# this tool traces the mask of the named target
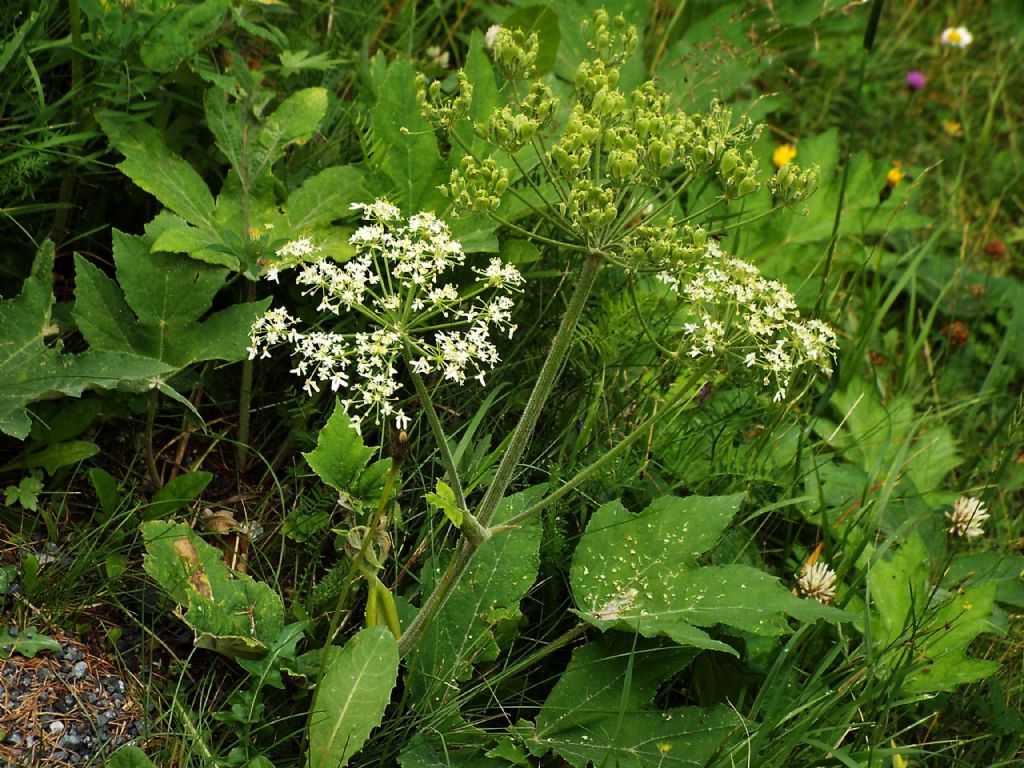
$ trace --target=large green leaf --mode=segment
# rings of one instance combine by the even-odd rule
[[[234,574],[225,563],[222,553],[196,535],[187,524],[161,520],[145,522],[141,527],[146,549],[143,565],[145,570],[184,610],[182,618],[196,632],[196,644],[232,656],[256,657],[261,655],[278,639],[284,626],[284,607],[280,596],[266,584],[256,581],[246,574]]]
[[[542,706],[532,733],[520,729],[530,750],[538,757],[552,751],[575,768],[615,765],[619,768],[659,768],[703,766],[729,733],[740,724],[738,716],[725,706],[709,708],[689,707],[657,709],[652,702],[661,684],[688,664],[694,654],[686,649],[643,642],[632,645],[619,639],[613,643],[603,639],[576,648],[569,665]]]
[[[618,502],[607,503],[595,512],[575,553],[571,570],[571,588],[582,618],[603,630],[609,628],[630,629],[648,637],[667,636],[681,644],[735,653],[731,646],[710,637],[702,628],[722,623],[754,634],[775,635],[787,632],[786,615],[806,621],[843,619],[845,613],[809,600],[798,599],[772,576],[745,565],[697,566],[698,557],[712,548],[742,503],[742,495],[715,497],[664,497],[653,502],[646,510],[635,516]]]
[[[390,631],[383,627],[364,628],[349,640],[343,648],[332,646],[325,650],[329,654],[324,675],[318,686],[313,701],[309,737],[308,768],[343,768],[365,742],[371,731],[379,725],[397,680],[399,658],[396,640]]]
[[[79,396],[85,389],[95,387],[114,388],[124,383],[155,377],[171,370],[167,364],[128,353],[93,350],[77,355],[63,354],[58,345],[49,345],[46,340],[56,335],[58,329],[52,321],[54,246],[47,241],[36,255],[31,272],[18,296],[0,303],[0,431],[18,438],[26,438],[32,425],[25,407],[32,402],[62,395]]]
[[[494,632],[496,625],[519,621],[519,603],[536,580],[539,566],[540,523],[532,517],[516,528],[489,539],[477,551],[458,584],[431,623],[421,642],[420,650],[410,662],[407,684],[413,694],[414,706],[423,713],[436,711],[457,697],[460,683],[470,678],[474,664],[494,660],[499,651]],[[496,511],[496,524],[525,509],[540,498],[545,487],[539,486],[503,499]],[[435,572],[429,575],[432,581],[443,567],[443,563],[431,561],[427,567]]]
[[[290,237],[296,239],[307,233],[312,228],[329,224],[334,220],[351,216],[350,204],[366,198],[366,193],[363,187],[363,173],[353,166],[340,166],[326,169],[309,178],[297,189],[289,195],[285,207]]]
[[[391,459],[380,460],[367,466],[377,450],[365,446],[359,434],[352,425],[349,417],[339,402],[319,435],[315,450],[303,454],[309,465],[323,482],[351,499],[372,498],[375,493],[379,494],[383,484],[383,479],[391,465]]]
[[[101,118],[101,125],[110,138],[112,145],[126,157],[118,166],[134,183],[157,198],[163,205],[192,224],[212,227],[213,197],[205,182],[189,163],[171,152],[167,147],[160,132],[147,124],[136,121],[127,122],[123,117],[107,115]]]
[[[946,594],[933,589],[930,584],[931,556],[921,540],[916,534],[888,559],[876,562],[869,571],[868,584],[874,610],[871,619],[872,638],[877,651],[882,652],[890,666],[910,665],[902,684],[905,690],[916,693],[952,690],[960,684],[975,682],[993,674],[1000,668],[998,662],[970,658],[965,654],[969,646],[979,634],[996,631],[991,619],[997,584],[993,581],[960,589],[954,594]]]
[[[174,223],[169,216],[160,216],[148,227],[145,235],[133,236],[114,230],[113,249],[119,287],[99,269],[80,256],[76,256],[77,295],[73,314],[84,337],[94,349],[132,353],[181,368],[201,360],[218,359],[232,361],[244,358],[249,341],[248,331],[257,316],[266,309],[270,299],[228,307],[203,320],[228,273],[222,268],[199,262],[179,254],[150,252],[154,241]]]
[[[437,200],[436,185],[445,180],[439,176],[440,158],[432,127],[422,115],[416,98],[415,71],[407,60],[398,58],[388,67],[386,76],[381,84],[378,100],[371,112],[374,162],[392,182],[396,191],[396,203],[409,212],[426,207],[429,199]]]
[[[256,140],[260,148],[249,162],[254,178],[259,176],[280,158],[286,146],[293,143],[304,142],[311,138],[325,115],[328,106],[327,89],[320,87],[312,87],[295,92],[282,101],[275,111],[266,119],[256,134]]]

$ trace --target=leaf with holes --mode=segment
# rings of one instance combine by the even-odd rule
[[[240,573],[233,573],[224,562],[222,552],[201,539],[185,523],[157,520],[144,523],[141,528],[145,544],[144,569],[182,609],[182,619],[196,632],[196,644],[230,656],[259,657],[278,639],[284,626],[284,607],[280,596],[266,584]]]
[[[730,645],[710,637],[703,629],[720,623],[759,635],[780,635],[787,631],[786,615],[805,621],[826,620],[837,621],[849,618],[842,611],[795,597],[777,579],[757,569],[737,564],[698,567],[698,558],[713,547],[738,510],[744,496],[740,495],[715,497],[665,497],[655,500],[645,511],[634,515],[616,500],[596,510],[575,553],[570,575],[573,594],[582,618],[603,630],[611,628],[632,630],[646,637],[666,636],[681,644],[736,653]]]

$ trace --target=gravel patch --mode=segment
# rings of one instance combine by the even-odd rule
[[[41,653],[31,659],[15,654],[6,660],[0,659],[0,764],[3,768],[83,766],[102,766],[106,758],[121,745],[143,737],[142,708],[134,699],[112,663],[87,647],[67,638],[56,636],[62,650],[51,653]],[[13,637],[17,630],[9,629]]]

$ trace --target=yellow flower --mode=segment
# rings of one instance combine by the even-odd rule
[[[942,120],[942,127],[947,134],[955,138],[961,138],[965,135],[961,124],[959,121],[951,120]]]
[[[772,161],[776,168],[781,168],[796,157],[797,151],[794,145],[790,144],[782,144],[775,149],[772,156]]]
[[[900,161],[893,161],[892,166],[886,175],[886,182],[889,187],[894,187],[900,184],[905,179],[906,175],[902,170]]]

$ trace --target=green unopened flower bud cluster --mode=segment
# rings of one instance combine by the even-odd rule
[[[769,187],[778,201],[785,205],[790,205],[803,200],[810,196],[817,189],[820,179],[820,168],[816,165],[806,168],[802,168],[794,162],[788,162],[781,167],[769,182]]]
[[[424,74],[417,75],[417,97],[421,112],[431,122],[445,130],[450,130],[455,123],[467,114],[472,102],[473,88],[463,70],[457,73],[458,87],[454,97],[443,93],[441,81],[429,82]]]
[[[732,197],[742,197],[756,191],[759,187],[758,174],[759,164],[750,149],[741,151],[735,147],[730,147],[723,152],[718,169],[718,176],[727,196]]]
[[[441,187],[441,191],[450,198],[457,208],[467,209],[472,212],[487,213],[497,209],[509,184],[509,174],[507,169],[500,168],[491,157],[478,162],[474,157],[466,155],[462,160],[459,168],[451,172],[449,184]]]
[[[526,79],[532,76],[535,70],[535,65],[539,49],[539,39],[536,33],[528,34],[520,29],[510,29],[502,27],[497,32],[492,49],[495,63],[499,70],[510,80]]]
[[[680,265],[692,264],[706,254],[709,242],[709,235],[703,227],[688,224],[678,225],[670,216],[666,222],[657,225],[641,224],[633,228],[622,251],[632,272],[649,271],[666,273],[679,269]]]
[[[716,184],[722,203],[753,193],[760,187],[760,167],[751,149],[761,130],[747,119],[736,119],[730,109],[715,101],[706,112],[690,114],[675,108],[653,80],[627,92],[620,90],[621,66],[637,47],[637,31],[622,18],[600,10],[592,17],[590,49],[595,54],[578,65],[573,81],[574,104],[561,112],[548,84],[533,78],[539,47],[538,35],[516,29],[498,28],[491,51],[496,68],[503,76],[508,103],[493,110],[487,119],[473,125],[478,136],[496,150],[509,154],[510,160],[499,165],[463,147],[470,156],[453,173],[444,191],[457,206],[477,212],[496,212],[504,192],[514,183],[513,193],[531,208],[540,200],[537,212],[577,246],[598,250],[618,263],[636,262],[639,268],[690,260],[704,250],[694,239],[696,230],[684,230],[673,222],[670,215],[678,216],[678,190],[668,190],[666,185],[685,185],[704,176]],[[469,109],[461,99],[468,89],[462,87],[451,105],[440,104],[436,85],[421,86],[424,114],[460,142],[451,125],[457,111]],[[814,177],[793,168],[773,179],[771,189],[784,203],[799,199],[813,189]],[[518,194],[519,187],[532,187],[527,197]],[[641,257],[642,248],[652,248],[655,255]],[[671,237],[682,237],[681,243],[670,243]],[[525,156],[530,147],[536,156]]]

